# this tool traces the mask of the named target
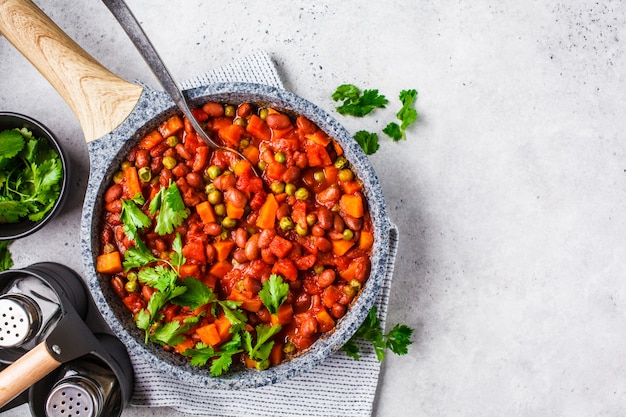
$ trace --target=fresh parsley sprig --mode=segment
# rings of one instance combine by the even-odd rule
[[[396,324],[389,333],[384,334],[380,321],[377,316],[377,308],[373,307],[368,314],[364,322],[360,327],[355,334],[342,348],[349,356],[357,360],[360,359],[360,350],[356,340],[362,339],[372,343],[376,354],[379,361],[382,361],[385,357],[387,349],[398,355],[403,355],[408,353],[408,346],[413,343],[411,337],[414,331],[410,327],[400,324]]]
[[[264,281],[262,288],[258,294],[265,307],[269,310],[270,314],[277,314],[279,307],[283,304],[287,297],[289,290],[289,285],[283,282],[283,278],[279,275],[271,274],[268,280]]]
[[[161,188],[151,201],[149,207],[150,213],[156,216],[156,221],[155,232],[161,235],[172,233],[174,228],[180,226],[188,216],[188,213],[181,195],[176,183],[172,183],[166,188]]]
[[[260,324],[255,327],[256,335],[256,340],[253,345],[252,333],[248,332],[244,332],[243,343],[244,349],[248,355],[256,364],[257,369],[262,370],[269,368],[269,356],[273,347],[274,341],[270,339],[282,329],[282,326],[278,324],[271,326],[264,324]]]
[[[376,89],[367,89],[361,92],[359,88],[351,84],[343,84],[337,88],[331,97],[335,101],[344,101],[341,105],[335,108],[341,115],[350,115],[358,117],[362,117],[366,115],[376,108],[384,108],[388,101],[384,95],[380,95]]]
[[[363,130],[359,130],[354,136],[354,138],[361,147],[366,155],[371,155],[375,153],[379,149],[378,134],[370,132]]]
[[[413,90],[402,90],[400,93],[399,98],[402,103],[402,107],[395,116],[402,123],[399,125],[395,122],[390,122],[382,131],[395,141],[406,140],[406,128],[417,120],[418,114],[414,107],[413,107],[418,95],[417,90],[411,89]]]

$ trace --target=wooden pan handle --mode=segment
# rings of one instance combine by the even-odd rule
[[[24,391],[47,375],[62,364],[50,355],[44,342],[42,342],[3,370],[0,374],[0,409]]]
[[[133,110],[142,92],[142,87],[121,79],[100,64],[69,37],[46,15],[31,0],[0,0],[0,31],[45,77],[68,104],[76,116],[83,130],[87,142],[100,138],[119,126]]]

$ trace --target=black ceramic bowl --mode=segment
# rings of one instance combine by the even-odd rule
[[[61,148],[58,141],[54,135],[49,129],[39,122],[27,116],[20,114],[8,112],[0,112],[0,131],[16,128],[25,128],[32,132],[35,137],[46,139],[54,150],[59,154],[62,165],[63,173],[60,194],[55,204],[42,220],[34,222],[26,218],[16,223],[4,223],[0,224],[0,241],[9,240],[13,240],[27,236],[39,230],[51,220],[55,215],[59,213],[65,198],[67,191],[69,176],[69,166],[68,161]]]

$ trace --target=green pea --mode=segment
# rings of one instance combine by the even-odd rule
[[[125,289],[126,291],[131,293],[137,291],[138,287],[138,285],[136,281],[128,281],[125,285]]]
[[[315,265],[314,268],[314,272],[319,275],[320,274],[325,270],[323,269],[325,269],[323,265]]]
[[[175,136],[168,136],[170,137],[166,138],[166,142],[168,145],[168,146],[172,147],[172,148],[176,146],[179,142],[178,138]]]
[[[268,369],[270,364],[269,359],[266,359],[256,362],[256,366],[255,364],[256,369],[260,371]]]
[[[251,142],[247,139],[241,139],[240,144],[239,142],[239,147],[240,149],[244,149],[248,147],[250,143]]]
[[[126,277],[128,281],[137,281],[138,277],[138,274],[136,272],[132,271],[130,273],[129,271]]]
[[[124,170],[126,168],[128,168],[134,166],[132,162],[128,161],[123,161],[121,165],[121,169]]]
[[[346,228],[343,232],[343,240],[348,240],[346,241],[352,240],[354,236],[354,232],[350,229]]]
[[[294,224],[290,217],[286,216],[284,217],[282,217],[279,222],[279,227],[284,231],[293,229],[294,225]]]
[[[152,178],[152,173],[150,167],[143,167],[138,170],[138,175],[139,177],[142,182],[149,182]]]
[[[300,200],[304,200],[308,199],[309,195],[309,190],[303,187],[300,187],[295,191],[295,195],[296,199]]]
[[[267,166],[267,164],[266,162],[261,160],[257,165],[260,170],[263,171],[264,171]]]
[[[220,216],[224,216],[226,213],[226,208],[224,204],[222,203],[221,203],[214,206],[214,211],[216,215]]]
[[[244,128],[246,127],[247,123],[246,119],[239,117],[233,121],[233,124],[240,126]]]
[[[215,205],[223,202],[223,195],[221,191],[217,190],[212,190],[207,196],[207,198],[210,204]]]
[[[282,194],[284,191],[285,193],[285,185],[283,182],[277,181],[275,181],[271,183],[270,186],[271,191],[275,194]]]
[[[267,108],[263,108],[259,110],[259,116],[262,120],[266,120],[267,117],[269,112]]]
[[[112,243],[108,243],[104,246],[103,251],[105,254],[113,252],[117,250],[116,246]]]
[[[222,227],[227,228],[225,229],[230,229],[234,228],[237,224],[237,220],[229,217],[225,217],[222,221],[221,223]]]
[[[207,195],[216,190],[218,190],[217,189],[213,183],[210,183],[205,186],[205,192]]]
[[[286,157],[284,153],[282,152],[277,152],[274,156],[274,160],[277,162],[282,164],[286,162]]]
[[[342,181],[351,181],[354,177],[354,173],[349,169],[343,169],[339,171],[338,175],[338,179]]]
[[[228,117],[234,117],[236,113],[236,111],[235,106],[231,105],[226,105],[224,111],[225,116]]]
[[[222,172],[220,168],[219,167],[215,165],[212,165],[207,168],[206,172],[210,179],[214,179],[219,176]]]
[[[348,162],[345,157],[340,156],[335,160],[334,165],[336,168],[341,169],[345,168],[348,164]]]
[[[355,279],[354,279],[349,282],[350,287],[351,287],[357,290],[361,289],[361,283]]]
[[[170,170],[174,168],[177,164],[177,163],[176,159],[172,156],[170,156],[168,155],[163,158],[162,162],[165,168],[170,169]]]
[[[306,221],[309,226],[313,226],[317,221],[317,216],[313,213],[308,213],[306,217]]]
[[[308,233],[308,229],[302,227],[298,224],[297,223],[295,229],[298,235],[302,236],[306,236]]]
[[[291,342],[287,342],[283,347],[283,352],[288,355],[295,353],[296,349],[296,346]]]
[[[324,181],[325,177],[325,176],[324,172],[320,170],[321,171],[316,171],[314,174],[314,180],[318,182],[320,182]]]
[[[284,190],[287,195],[294,195],[294,194],[296,191],[296,187],[294,184],[290,183],[289,183],[285,185],[285,190]]]
[[[118,171],[114,174],[113,179],[113,180],[116,184],[120,184],[122,181],[124,177],[124,173],[122,171]]]

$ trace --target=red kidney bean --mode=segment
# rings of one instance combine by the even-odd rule
[[[167,187],[172,179],[173,179],[173,175],[171,170],[166,168],[163,168],[160,173],[159,178],[159,184],[163,187]]]
[[[288,128],[292,126],[291,121],[287,115],[280,113],[275,113],[267,115],[266,122],[270,129],[283,130]]]
[[[150,155],[148,150],[146,149],[139,149],[136,154],[135,163],[136,168],[141,168],[149,166],[150,162]]]
[[[106,203],[109,203],[122,197],[123,191],[123,187],[119,184],[114,184],[107,190],[105,194],[104,199]]]
[[[259,256],[259,244],[258,246],[259,238],[260,234],[254,234],[248,239],[245,245],[245,249],[246,257],[251,261],[257,259]]]
[[[224,107],[221,103],[213,102],[209,102],[205,104],[204,104],[202,108],[202,109],[210,118],[214,118],[221,117],[224,115]]]
[[[362,229],[363,223],[363,219],[354,217],[346,213],[345,212],[342,216],[344,222],[347,227],[354,231],[358,231]]]
[[[322,206],[318,209],[317,214],[317,218],[318,224],[323,230],[328,230],[332,227],[333,223],[333,213],[327,208]]]
[[[260,321],[265,323],[269,323],[271,320],[271,315],[268,309],[264,307],[263,307],[259,310],[258,310],[256,314]]]
[[[237,181],[235,176],[229,173],[227,174],[225,173],[213,179],[213,183],[218,190],[222,191],[226,191],[227,189],[235,186]]]
[[[308,158],[306,154],[307,153],[296,151],[293,156],[294,162],[297,167],[301,169],[303,169],[307,168],[308,164]]]
[[[282,180],[286,183],[293,183],[300,178],[301,174],[301,170],[299,167],[295,166],[291,166],[284,172],[282,176]]]
[[[330,315],[336,319],[342,318],[346,311],[346,306],[342,304],[336,303],[331,307],[330,311]]]
[[[216,257],[216,250],[213,245],[207,244],[209,245],[205,245],[205,251],[207,262],[208,263],[212,263],[215,261]]]
[[[217,223],[211,222],[213,223],[209,223],[204,226],[204,232],[209,235],[212,236],[216,236],[220,235],[222,230],[221,226]]]
[[[326,232],[320,225],[316,224],[313,227],[312,225],[311,231],[312,235],[316,237],[322,237],[324,236]]]
[[[186,160],[190,160],[192,159],[192,155],[189,151],[182,143],[178,143],[175,147],[176,151],[180,157]]]
[[[293,302],[294,307],[296,312],[299,313],[307,311],[309,308],[311,303],[311,299],[309,294],[305,292],[301,292],[296,298]]]
[[[163,158],[159,156],[157,157],[153,157],[151,161],[150,168],[153,175],[158,175],[163,168],[162,159]]]
[[[160,157],[164,156],[164,153],[169,149],[171,149],[167,142],[163,141],[151,149],[149,153],[151,157]]]
[[[122,209],[122,204],[121,200],[114,200],[105,204],[105,210],[109,212],[116,213],[121,213]]]
[[[224,200],[228,203],[232,204],[235,207],[240,208],[244,208],[247,202],[247,198],[243,192],[233,187],[229,187],[224,194]]]
[[[250,103],[243,103],[238,107],[237,111],[237,115],[240,117],[245,118],[251,115],[252,111],[252,107]]]
[[[195,172],[201,172],[206,166],[209,156],[210,152],[208,147],[204,146],[201,146],[196,149],[196,153],[193,160],[192,169]]]
[[[128,295],[124,287],[124,283],[122,279],[118,276],[114,276],[111,280],[111,284],[115,293],[122,299],[126,297]]]
[[[333,184],[328,187],[324,190],[318,193],[317,198],[320,203],[325,204],[332,205],[337,204],[341,196],[341,191],[337,185]]]
[[[315,238],[315,246],[319,251],[324,252],[328,252],[332,249],[332,245],[330,241],[324,237],[320,236]]]
[[[264,249],[268,248],[271,242],[276,235],[276,232],[272,229],[263,229],[259,236],[258,241],[258,247],[262,249]]]
[[[345,224],[343,220],[339,214],[335,213],[333,215],[333,230],[336,232],[341,233],[343,232],[345,228]]]
[[[232,252],[233,259],[238,263],[244,263],[248,261],[248,258],[246,257],[245,250],[238,248]]]
[[[196,189],[204,189],[205,184],[202,176],[195,172],[189,172],[185,177],[188,184],[192,187]]]
[[[279,207],[276,213],[276,217],[278,220],[282,219],[282,218],[290,215],[291,211],[291,207],[290,205],[286,203],[282,203]]]
[[[278,259],[268,248],[261,250],[261,257],[264,262],[268,264],[272,265],[276,263]]]
[[[248,238],[248,233],[244,228],[240,227],[235,230],[235,237],[234,239],[237,247],[242,248],[244,248],[247,242]]]
[[[318,276],[318,277],[317,281],[319,286],[323,288],[330,286],[335,281],[336,275],[335,271],[331,269],[326,269],[323,271]]]

